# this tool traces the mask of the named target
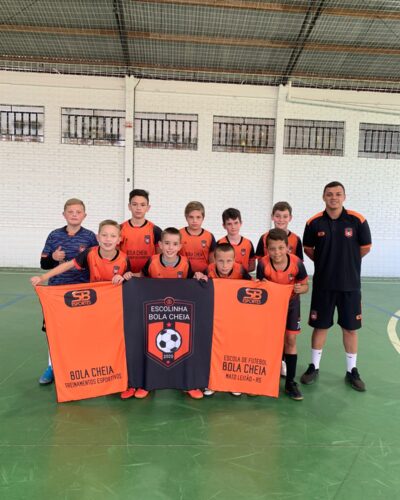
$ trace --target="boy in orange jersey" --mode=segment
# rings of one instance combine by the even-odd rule
[[[216,243],[214,236],[208,231],[202,228],[202,224],[205,216],[205,210],[203,204],[196,201],[191,201],[185,208],[185,216],[188,226],[179,230],[182,237],[182,247],[179,255],[185,256],[189,259],[193,272],[199,271],[204,273],[209,263],[213,262],[213,253]]]
[[[261,280],[267,280],[281,284],[293,284],[294,286],[292,295],[289,304],[286,328],[284,340],[284,354],[287,366],[287,373],[285,387],[285,392],[290,398],[298,401],[304,399],[294,379],[296,372],[297,358],[296,335],[301,332],[300,325],[300,300],[299,295],[308,292],[308,276],[302,260],[292,253],[289,252],[288,243],[288,234],[282,229],[275,228],[270,230],[266,240],[268,255],[262,258],[259,262],[257,270],[257,278]]]
[[[120,284],[124,281],[123,274],[129,271],[129,262],[126,255],[116,248],[120,240],[120,227],[118,223],[112,220],[105,220],[100,223],[97,238],[99,245],[85,250],[78,255],[73,259],[63,263],[55,268],[40,276],[35,276],[30,279],[33,286],[37,285],[44,282],[48,279],[75,268],[82,271],[89,270],[90,282],[103,281],[112,281],[113,284]]]
[[[223,227],[227,231],[227,235],[219,240],[218,243],[230,243],[235,251],[235,262],[242,265],[246,271],[251,272],[255,270],[255,254],[252,242],[240,235],[240,231],[242,224],[241,214],[239,210],[234,208],[228,208],[222,213]]]
[[[235,248],[229,243],[223,242],[216,245],[214,253],[215,262],[209,265],[205,275],[199,272],[195,274],[195,277],[199,279],[203,279],[207,281],[208,278],[215,279],[240,279],[251,280],[251,277],[241,264],[235,261]],[[206,396],[211,396],[216,392],[208,388],[206,388],[203,393]],[[231,394],[235,396],[239,396],[242,394],[238,392],[232,392]]]
[[[145,218],[147,213],[150,209],[149,198],[149,192],[139,189],[135,189],[130,192],[128,207],[133,217],[125,222],[121,225],[121,241],[119,247],[129,258],[131,271],[134,273],[140,273],[142,268],[149,258],[157,252],[157,245],[160,239],[161,229]]]
[[[162,254],[157,254],[150,257],[142,269],[141,275],[150,278],[193,278],[193,272],[187,257],[178,254],[182,246],[181,241],[181,234],[179,230],[173,227],[170,227],[161,232],[161,239],[158,244]],[[142,388],[135,389],[130,387],[121,394],[121,399],[128,399],[134,396],[135,398],[142,399],[148,396],[149,391]],[[194,399],[201,399],[203,395],[200,389],[187,390],[188,395]],[[124,277],[129,280],[134,274],[127,272]]]

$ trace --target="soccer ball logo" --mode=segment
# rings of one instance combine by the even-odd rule
[[[165,354],[171,354],[179,350],[180,346],[181,348],[182,340],[181,335],[175,330],[169,328],[165,328],[158,333],[156,337],[156,344],[158,349]]]

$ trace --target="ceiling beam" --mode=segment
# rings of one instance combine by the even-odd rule
[[[219,45],[249,47],[267,48],[276,49],[293,49],[297,46],[295,42],[277,40],[222,37],[212,37],[204,35],[187,35],[166,33],[146,32],[126,31],[126,38],[134,40],[142,39],[144,40],[211,45]],[[94,37],[110,37],[119,38],[119,30],[67,28],[40,26],[16,25],[2,25],[1,30],[7,32],[36,33],[52,35],[71,36]],[[312,42],[306,42],[303,49],[307,51],[358,53],[376,55],[400,55],[400,48],[358,46],[354,46],[343,44],[331,44]]]

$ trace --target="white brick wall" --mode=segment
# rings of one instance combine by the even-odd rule
[[[133,156],[134,186],[150,190],[152,207],[149,218],[161,226],[184,225],[183,209],[188,201],[201,200],[206,206],[206,226],[218,237],[222,235],[221,211],[229,206],[240,208],[244,219],[243,233],[257,243],[258,237],[269,225],[269,215],[273,201],[288,200],[294,208],[293,230],[301,235],[306,219],[323,208],[321,196],[323,186],[332,179],[345,183],[348,195],[346,206],[364,214],[369,219],[374,239],[373,252],[364,260],[364,274],[376,276],[400,276],[400,265],[397,258],[400,248],[398,217],[399,207],[400,161],[357,158],[359,121],[400,124],[400,95],[243,86],[143,80],[128,83],[122,79],[1,72],[0,77],[0,102],[4,104],[41,105],[45,107],[45,143],[39,144],[0,142],[1,192],[0,204],[2,249],[0,259],[0,266],[37,266],[44,239],[50,230],[63,224],[61,214],[64,201],[71,197],[80,197],[87,203],[88,215],[85,225],[93,229],[104,218],[125,219],[128,215],[125,198],[131,182],[127,182]],[[80,107],[106,109],[125,109],[125,103],[133,103],[137,112],[179,112],[199,115],[199,142],[197,151],[180,151],[137,148],[132,152],[119,147],[66,145],[60,143],[60,107]],[[211,152],[213,115],[276,118],[279,128],[276,155]],[[345,157],[282,155],[283,122],[285,118],[345,120]]]

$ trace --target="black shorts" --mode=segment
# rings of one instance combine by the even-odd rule
[[[335,308],[338,310],[338,324],[343,328],[347,330],[357,330],[361,328],[361,321],[362,317],[361,308],[361,290],[349,291],[316,290],[313,287],[309,320],[309,325],[314,328],[323,329],[329,329],[333,324],[333,319]]]
[[[301,332],[300,321],[300,299],[298,294],[290,299],[287,316],[286,333],[297,334]]]

